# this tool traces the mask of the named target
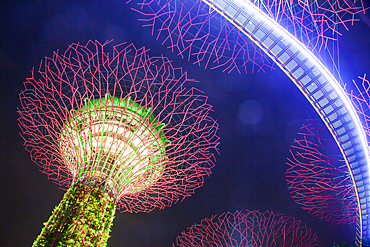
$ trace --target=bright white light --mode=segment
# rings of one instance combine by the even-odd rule
[[[164,148],[153,126],[145,124],[141,116],[129,110],[126,111],[121,108],[109,108],[108,111],[104,105],[91,111],[83,109],[79,111],[74,111],[71,118],[66,122],[61,132],[60,142],[61,146],[60,151],[68,167],[74,175],[74,179],[78,180],[82,172],[84,176],[91,176],[105,180],[111,183],[115,190],[120,192],[119,196],[126,193],[135,193],[146,188],[161,176],[164,167],[165,157]],[[156,156],[159,163],[153,164],[151,160]],[[89,175],[90,171],[94,173]]]

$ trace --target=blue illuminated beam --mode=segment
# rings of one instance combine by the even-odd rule
[[[292,35],[252,3],[248,1],[240,0],[202,0],[227,19],[264,51],[267,55],[271,57],[275,62],[292,80],[310,102],[322,119],[335,139],[348,167],[354,186],[357,198],[359,215],[357,224],[356,239],[357,245],[361,245],[363,237],[370,237],[369,219],[370,209],[370,194],[369,177],[370,159],[368,149],[368,145],[362,125],[351,102],[338,82],[317,57]]]

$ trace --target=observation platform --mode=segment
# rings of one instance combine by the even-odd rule
[[[264,51],[292,80],[310,102],[325,123],[337,143],[347,165],[353,182],[357,198],[359,216],[357,221],[356,242],[359,246],[363,237],[370,238],[369,216],[370,212],[370,200],[369,167],[370,163],[368,143],[362,125],[352,104],[340,84],[315,55],[291,34],[251,2],[240,0],[202,0],[227,19]]]

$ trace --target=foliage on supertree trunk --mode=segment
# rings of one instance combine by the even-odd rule
[[[34,242],[33,247],[62,246],[106,246],[110,230],[113,222],[115,211],[115,204],[113,198],[99,187],[91,187],[82,183],[77,183],[72,186],[65,194],[62,200],[59,204],[53,211],[48,221],[44,223],[44,227],[41,233]]]

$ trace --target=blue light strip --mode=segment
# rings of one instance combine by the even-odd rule
[[[251,2],[242,0],[202,0],[227,19],[270,56],[275,62],[293,81],[314,107],[326,125],[336,141],[349,169],[356,193],[359,213],[356,235],[356,243],[360,245],[363,237],[370,237],[369,219],[370,209],[370,196],[369,175],[370,161],[368,143],[361,123],[350,100],[338,82],[317,57],[291,34],[272,19]]]

